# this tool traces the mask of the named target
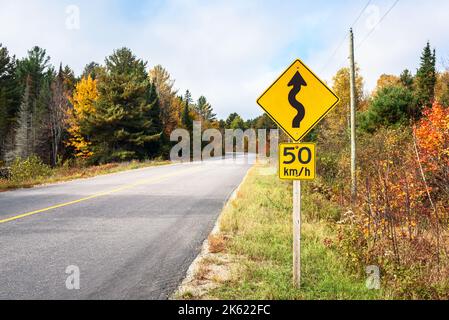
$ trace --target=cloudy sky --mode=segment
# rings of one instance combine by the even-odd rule
[[[419,63],[419,55],[427,40],[437,49],[438,67],[443,68],[445,58],[449,62],[449,0],[400,0],[380,24],[377,24],[396,0],[342,0],[286,1],[226,0],[219,1],[163,0],[0,0],[0,42],[19,58],[25,56],[28,49],[35,45],[45,48],[56,66],[61,62],[72,66],[78,75],[89,61],[101,62],[115,49],[126,46],[151,65],[162,64],[176,80],[176,87],[182,92],[189,88],[196,99],[203,94],[209,99],[220,117],[225,117],[232,112],[237,112],[246,118],[252,118],[262,113],[255,102],[257,98],[295,58],[300,58],[325,80],[329,81],[338,69],[347,64],[348,44],[344,39],[350,26],[360,17],[354,26],[356,41],[356,57],[364,77],[366,90],[371,90],[381,73],[398,74],[405,68],[415,71]],[[360,41],[370,35],[360,46]]]

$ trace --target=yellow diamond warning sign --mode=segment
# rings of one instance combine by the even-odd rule
[[[316,149],[315,144],[307,143],[308,144],[280,144],[279,153],[279,171],[280,179],[287,180],[300,180],[307,181],[314,180],[316,175]]]
[[[298,59],[290,66],[258,100],[257,102],[274,121],[296,142],[300,141],[339,103],[339,99],[303,62]]]

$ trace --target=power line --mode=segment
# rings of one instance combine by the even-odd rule
[[[345,34],[345,36],[342,40],[338,46],[326,62],[321,70],[321,72],[325,70],[329,64],[338,52],[347,39],[348,34]],[[368,6],[371,4],[372,0],[369,0],[367,3],[360,12],[358,16],[351,25],[351,28],[353,28],[358,22],[362,16]]]
[[[359,15],[356,19],[351,26],[351,28],[355,28],[354,27],[359,20],[362,16],[365,11],[370,4],[371,4],[372,0],[369,0],[365,6],[364,6]]]
[[[383,21],[394,8],[398,3],[401,0],[396,0],[389,9],[382,17],[372,29],[359,44],[356,48],[357,51],[372,34],[376,29],[379,24]]]
[[[356,50],[358,50],[362,45],[376,29],[377,27],[386,17],[393,9],[397,4],[398,4],[399,0],[396,0],[393,4],[389,9],[369,33],[363,39],[358,45],[355,49]],[[340,65],[346,64],[345,63],[348,58],[349,57],[345,57],[339,64]]]

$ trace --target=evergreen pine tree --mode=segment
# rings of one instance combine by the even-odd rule
[[[193,120],[190,114],[190,106],[192,102],[191,94],[189,90],[187,90],[185,96],[183,100],[184,106],[181,118],[181,120],[183,127],[190,131],[193,129],[193,124],[192,122]]]
[[[236,113],[231,113],[228,117],[225,122],[226,124],[226,128],[228,129],[230,128],[233,121],[238,117],[241,117]]]
[[[84,69],[82,74],[81,78],[88,78],[89,76],[94,80],[96,79],[99,69],[101,69],[100,65],[99,64],[95,62],[90,62],[92,63],[87,64]]]
[[[50,116],[50,109],[52,101],[52,94],[51,85],[55,77],[53,68],[44,77],[41,82],[37,99],[33,105],[33,110],[31,114],[32,146],[33,153],[41,158],[46,164],[53,164],[52,158],[52,136]]]
[[[161,113],[160,102],[155,85],[151,83],[149,91],[149,96],[148,100],[149,104],[149,111],[148,113],[151,124],[148,127],[148,135],[154,137],[154,139],[149,139],[146,147],[148,152],[148,157],[154,157],[159,155],[163,142],[165,142],[163,138],[163,125],[161,117]]]
[[[149,81],[145,62],[136,58],[130,50],[125,47],[116,51],[106,59],[106,67],[98,76],[98,87],[99,97],[96,103],[96,113],[87,116],[88,127],[87,131],[92,141],[93,160],[97,162],[120,161],[134,159],[144,159],[158,154],[157,146],[162,134],[160,120],[160,113],[157,95],[154,88]]]
[[[416,79],[416,96],[418,107],[417,114],[415,115],[418,119],[421,115],[421,111],[423,107],[431,107],[433,103],[434,99],[435,91],[435,87],[437,79],[436,68],[436,55],[435,50],[431,50],[429,41],[423,51],[421,58],[421,63],[420,67],[417,72]]]
[[[49,69],[49,64],[50,58],[46,54],[45,50],[36,46],[31,49],[28,53],[28,56],[22,60],[18,61],[17,72],[18,77],[21,82],[22,88],[24,90],[26,85],[30,85],[30,102],[32,105],[39,95],[40,87]]]
[[[49,106],[51,99],[51,92],[50,87],[55,75],[54,69],[48,65],[50,58],[46,55],[46,51],[38,47],[34,47],[28,52],[28,56],[17,63],[17,77],[20,84],[21,95],[27,98],[26,104],[29,115],[30,136],[26,141],[30,144],[27,149],[33,150],[30,152],[41,156],[46,163],[51,163],[50,150],[50,137],[48,125],[49,110]],[[20,112],[25,112],[23,107]],[[13,144],[17,145],[17,141]]]
[[[414,89],[413,88],[414,79],[411,73],[408,69],[406,69],[401,73],[400,78],[401,84],[405,87],[410,90]]]
[[[213,109],[211,105],[204,96],[201,96],[198,101],[196,105],[196,110],[197,112],[201,117],[204,121],[211,122],[216,121],[216,114],[213,113]]]
[[[8,49],[0,44],[0,163],[6,154],[12,146],[12,139],[16,118],[20,105],[20,92],[16,75],[16,61],[14,57],[9,56]]]
[[[74,72],[69,66],[65,66],[63,70],[62,68],[62,63],[60,67],[59,73],[62,77],[63,82],[64,86],[64,90],[70,95],[73,91],[75,87],[76,82],[76,78]]]

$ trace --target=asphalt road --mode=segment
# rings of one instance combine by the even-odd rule
[[[198,163],[149,168],[64,183],[8,192],[0,193],[0,299],[166,299],[172,294],[185,275],[189,266],[199,252],[202,244],[210,232],[227,199],[243,179],[251,165],[225,161],[210,161],[202,164]],[[80,290],[68,290],[65,281],[71,274],[66,274],[67,266],[77,266],[80,271]]]

